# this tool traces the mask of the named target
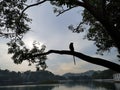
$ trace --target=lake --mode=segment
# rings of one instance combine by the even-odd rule
[[[35,85],[20,85],[6,86],[0,86],[0,90],[120,90],[120,83],[106,83],[100,82],[102,83],[98,82],[76,82],[78,83],[74,82],[68,82],[70,83],[58,84],[49,84]]]

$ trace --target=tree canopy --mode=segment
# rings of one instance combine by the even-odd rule
[[[27,0],[1,0],[0,3],[0,35],[1,37],[10,38],[11,40],[8,44],[9,47],[8,52],[13,54],[13,58],[15,62],[20,63],[24,60],[27,60],[31,62],[33,61],[35,57],[42,57],[44,61],[44,58],[40,55],[46,55],[52,53],[62,54],[73,55],[84,60],[88,62],[106,67],[117,71],[120,72],[120,65],[103,59],[91,57],[83,54],[80,52],[73,52],[66,50],[60,50],[62,51],[55,50],[51,50],[45,53],[44,52],[45,48],[43,46],[40,50],[39,52],[35,53],[30,50],[26,49],[22,40],[22,38],[26,32],[30,30],[30,29],[27,23],[27,22],[31,22],[31,20],[25,12],[28,8],[42,4],[46,2],[50,2],[52,4],[50,5],[57,6],[54,8],[54,12],[58,14],[57,16],[58,16],[74,8],[79,7],[83,7],[84,9],[82,16],[83,14],[83,20],[79,24],[77,27],[73,27],[73,25],[69,26],[69,29],[73,31],[73,32],[80,33],[86,30],[87,30],[87,32],[85,36],[86,39],[90,40],[95,41],[95,45],[98,47],[97,52],[101,54],[103,54],[104,51],[108,51],[109,50],[113,47],[117,48],[118,52],[119,55],[120,53],[120,5],[120,1],[118,0],[39,0],[33,1],[36,3],[29,5],[27,5]],[[84,29],[84,25],[90,26],[89,27],[88,29]],[[34,47],[33,51],[36,47],[34,45],[33,49]],[[26,57],[27,55],[27,59]]]

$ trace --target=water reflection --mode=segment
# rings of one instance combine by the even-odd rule
[[[120,90],[120,83],[115,83],[116,90]]]
[[[0,90],[120,90],[120,83],[110,83],[96,82],[71,82],[63,84],[58,84],[44,85],[26,85],[12,86],[0,86]]]
[[[57,87],[57,85],[21,85],[17,86],[2,86],[1,85],[0,90],[51,90],[55,87]]]
[[[91,90],[89,89],[96,90],[116,90],[118,89],[114,89],[116,88],[114,84],[115,83],[111,83],[99,82],[69,82],[71,83],[66,83],[65,86],[69,88],[76,87],[88,88],[84,90]],[[82,88],[81,90],[83,90]],[[119,88],[118,90],[119,90],[120,90]]]

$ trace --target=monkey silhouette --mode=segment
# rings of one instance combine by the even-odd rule
[[[71,52],[74,52],[74,48],[73,43],[72,41],[69,45],[69,48]],[[74,64],[76,65],[75,56],[73,55]]]

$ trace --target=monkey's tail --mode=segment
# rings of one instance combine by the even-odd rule
[[[75,56],[73,56],[74,64],[75,65],[76,65]]]

